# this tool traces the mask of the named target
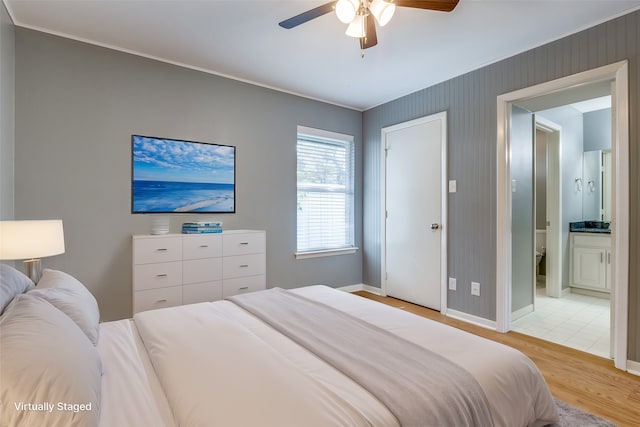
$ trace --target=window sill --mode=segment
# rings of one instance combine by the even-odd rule
[[[332,256],[352,254],[356,252],[359,249],[356,247],[348,247],[350,248],[345,248],[325,250],[316,251],[300,252],[295,253],[295,259],[303,259],[323,257]]]

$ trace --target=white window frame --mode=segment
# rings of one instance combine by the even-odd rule
[[[296,246],[295,259],[302,259],[338,255],[351,254],[355,253],[358,249],[355,245],[355,196],[354,192],[355,182],[355,152],[354,137],[349,135],[302,126],[297,126],[296,152],[297,152],[299,140],[304,139],[317,140],[321,143],[323,139],[329,144],[333,142],[338,144],[342,143],[347,145],[350,157],[347,161],[348,174],[345,193],[351,199],[347,204],[345,208],[345,216],[349,225],[345,245],[335,247],[303,248],[299,247],[298,237],[299,227],[298,223],[300,211],[298,204],[298,193],[300,190],[300,184],[296,177]],[[296,156],[296,170],[297,172],[298,153]]]

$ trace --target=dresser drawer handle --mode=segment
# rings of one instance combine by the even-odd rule
[[[248,286],[244,286],[244,287],[239,288],[239,290],[248,290],[249,288]]]
[[[207,248],[210,246],[206,245],[200,245],[200,248]]]
[[[155,250],[158,252],[165,252],[169,250],[166,248],[159,248]]]
[[[159,299],[161,300],[157,300],[156,303],[164,303],[168,301],[167,299]]]
[[[157,274],[156,277],[166,277],[169,275],[165,274]]]
[[[248,264],[244,264],[239,266],[241,268],[246,268],[250,266]]]
[[[248,242],[240,242],[240,245],[247,245],[250,243]]]

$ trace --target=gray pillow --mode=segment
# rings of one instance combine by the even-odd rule
[[[0,264],[0,314],[4,311],[5,307],[11,302],[16,295],[23,293],[34,287],[33,281],[27,276],[16,269],[6,264]]]
[[[0,383],[0,400],[4,408],[0,413],[0,426],[97,426],[99,420],[101,389],[102,364],[96,349],[73,321],[46,301],[31,294],[23,294],[15,297],[0,319]]]
[[[99,331],[99,319],[100,317],[98,305],[95,298],[86,288],[83,284],[69,274],[57,270],[45,269],[41,278],[38,282],[37,287],[28,293],[43,298],[71,318],[87,336],[94,346],[97,344]]]

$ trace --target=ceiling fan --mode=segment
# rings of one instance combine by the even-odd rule
[[[282,28],[290,29],[331,12],[335,10],[337,16],[340,21],[348,25],[346,35],[359,39],[361,50],[377,45],[376,22],[382,27],[389,22],[395,11],[396,6],[451,12],[457,5],[460,0],[336,0],[309,10],[279,23]]]

